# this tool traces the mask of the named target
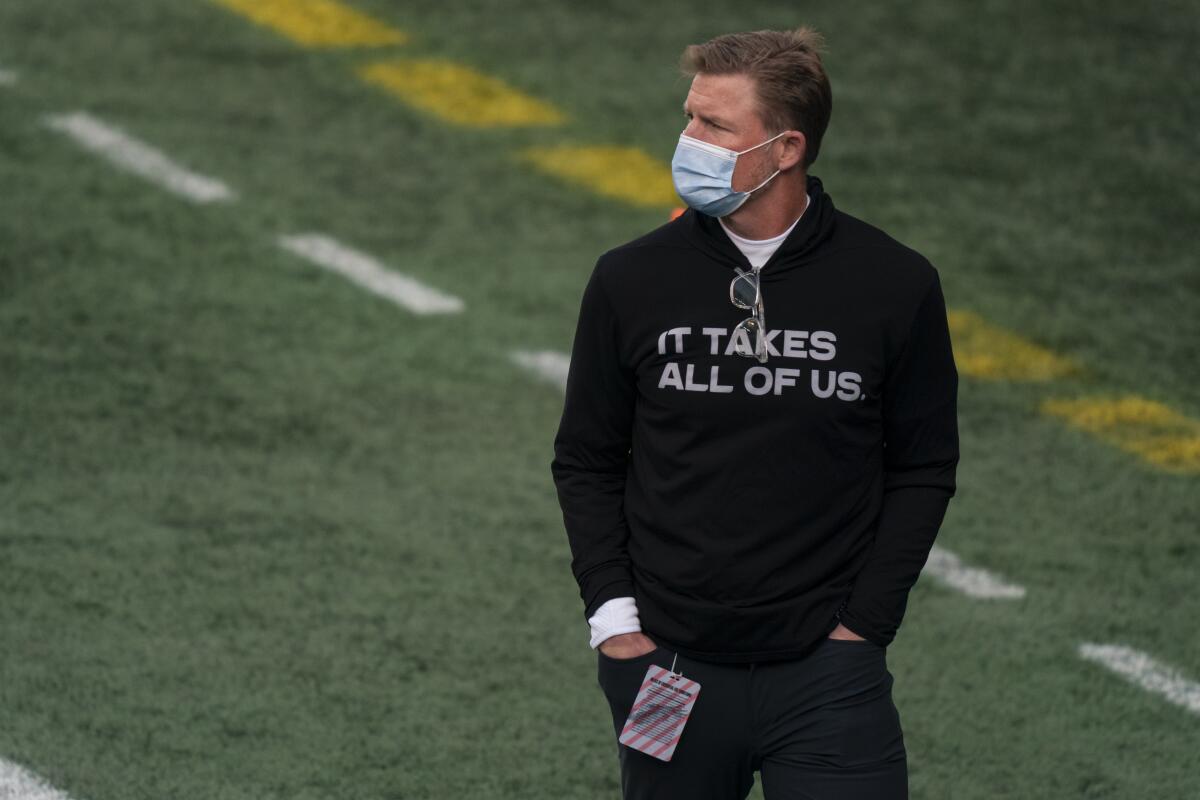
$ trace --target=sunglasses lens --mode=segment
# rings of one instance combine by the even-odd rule
[[[767,361],[766,341],[762,333],[763,329],[756,317],[747,317],[734,328],[733,335],[735,342],[735,351],[740,355],[757,358],[761,362]]]
[[[741,321],[734,329],[733,333],[735,352],[742,356],[754,357],[758,339],[757,333],[759,329],[758,320],[754,317],[750,317]]]
[[[731,292],[734,304],[742,308],[748,309],[753,307],[757,296],[755,277],[748,275],[743,275],[734,279]]]

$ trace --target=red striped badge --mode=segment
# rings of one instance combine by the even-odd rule
[[[670,762],[700,690],[698,683],[651,663],[619,738],[621,743],[664,761]]]

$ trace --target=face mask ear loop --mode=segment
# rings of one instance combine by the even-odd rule
[[[756,191],[764,186],[777,175],[779,174],[781,170],[776,170],[774,173],[757,186],[752,189],[747,191],[746,194],[749,195]]]
[[[739,156],[744,153],[749,152],[772,142],[789,131],[785,130],[773,137],[747,149],[742,151],[733,151]]]
[[[775,172],[757,186],[752,189],[747,191],[746,194],[748,196],[764,186],[777,175],[782,171],[778,169]],[[789,131],[782,131],[774,137],[750,149],[755,149],[756,147],[760,147],[778,138]],[[742,152],[748,152],[748,150]]]

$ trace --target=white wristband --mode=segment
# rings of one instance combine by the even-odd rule
[[[634,597],[618,597],[609,600],[602,604],[588,620],[591,631],[590,647],[594,649],[606,639],[619,634],[642,631],[635,602]]]

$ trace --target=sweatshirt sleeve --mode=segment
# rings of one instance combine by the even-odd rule
[[[925,564],[950,500],[956,490],[956,470],[959,457],[957,422],[957,396],[958,376],[952,353],[945,303],[937,271],[916,313],[906,344],[884,379],[883,396],[884,455],[884,497],[872,549],[837,617],[851,631],[884,647],[893,641],[906,609],[908,594]]]
[[[550,465],[572,554],[571,569],[579,586],[586,620],[607,600],[634,595],[627,545],[628,529],[624,513],[624,491],[631,444],[636,385],[632,371],[621,362],[615,313],[602,282],[602,257],[597,263],[583,292],[566,384],[564,407],[554,443],[554,457]]]

